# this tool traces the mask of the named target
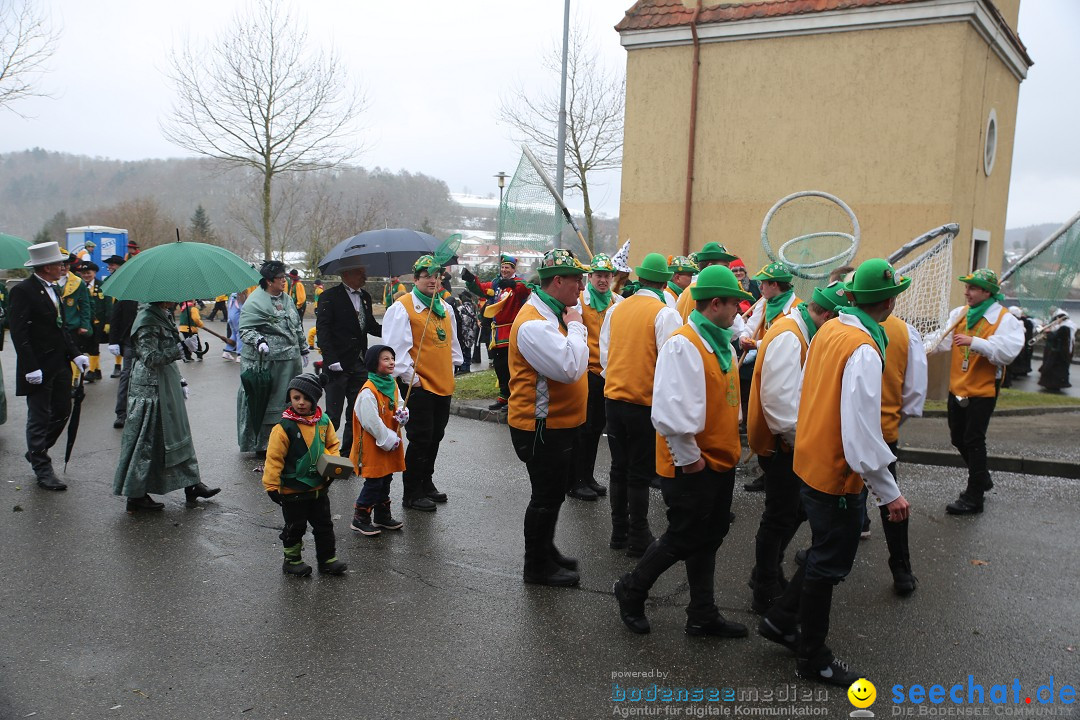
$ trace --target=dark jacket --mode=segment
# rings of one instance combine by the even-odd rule
[[[381,336],[382,328],[373,316],[371,296],[365,289],[360,290],[364,324],[362,328],[344,284],[340,284],[323,292],[320,296],[316,321],[316,332],[323,359],[323,367],[328,368],[335,363],[340,363],[344,372],[365,373],[364,356],[368,347],[367,335]]]
[[[25,378],[26,374],[39,370],[43,372],[45,384],[57,372],[70,372],[70,361],[80,354],[67,330],[58,324],[59,311],[50,298],[43,284],[36,276],[32,275],[13,287],[10,293],[8,319],[12,341],[17,352],[16,381],[16,396],[25,396],[41,386],[30,385]]]
[[[130,331],[138,312],[138,302],[133,300],[118,300],[113,302],[108,340],[109,344],[120,345],[122,349],[130,344]]]

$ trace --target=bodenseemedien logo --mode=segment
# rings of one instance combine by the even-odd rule
[[[876,699],[876,688],[870,681],[864,678],[860,678],[848,688],[847,696],[850,702],[857,709],[849,713],[849,717],[856,718],[870,718],[874,717],[874,713],[868,709],[873,704]]]

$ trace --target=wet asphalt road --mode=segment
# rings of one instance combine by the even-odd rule
[[[505,426],[451,417],[435,483],[451,497],[434,515],[400,510],[400,477],[391,492],[405,530],[370,539],[349,532],[348,523],[359,480],[339,482],[332,490],[340,557],[351,565],[346,577],[285,578],[280,572],[279,511],[263,494],[254,458],[236,452],[234,421],[239,368],[213,355],[182,368],[194,391],[188,405],[204,481],[224,491],[199,509],[186,509],[180,492],[167,496],[164,512],[130,517],[110,489],[121,432],[111,428],[115,380],[90,386],[67,493],[40,491],[24,458],[25,402],[13,396],[14,356],[9,345],[2,355],[10,418],[0,429],[0,535],[4,555],[0,602],[0,718],[605,718],[626,707],[656,710],[661,703],[612,702],[628,686],[732,688],[741,701],[669,704],[667,717],[789,704],[747,699],[754,692],[816,689],[794,678],[792,657],[754,634],[746,640],[708,640],[683,635],[686,581],[678,565],[660,579],[648,608],[653,634],[635,637],[621,626],[609,588],[633,562],[607,547],[607,505],[567,500],[557,538],[561,550],[582,559],[582,587],[568,590],[523,586],[521,521],[529,490],[525,470],[510,449]],[[984,515],[973,518],[949,518],[942,510],[963,485],[955,469],[901,466],[901,483],[914,508],[911,540],[919,590],[906,601],[893,597],[879,522],[862,546],[852,575],[835,593],[831,646],[878,685],[877,717],[890,716],[893,684],[966,682],[969,674],[987,686],[1019,679],[1026,691],[1044,683],[1080,685],[1080,533],[1080,482],[1039,477],[998,475]],[[725,616],[755,626],[746,585],[762,495],[744,493],[740,474],[734,504],[738,517],[717,559],[717,599]],[[840,718],[853,709],[842,691],[828,689],[826,698],[795,703]],[[653,493],[653,530],[663,529],[662,503]],[[653,677],[615,676],[634,672],[664,673]]]

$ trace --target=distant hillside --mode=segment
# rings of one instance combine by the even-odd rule
[[[63,226],[98,224],[125,227],[145,247],[173,238],[177,226],[184,234],[198,205],[204,208],[219,243],[234,250],[250,252],[261,246],[258,201],[260,187],[258,179],[242,171],[225,171],[206,159],[156,159],[137,161],[120,161],[37,150],[0,154],[0,230],[30,240],[44,229],[52,238],[62,242]],[[455,225],[459,211],[443,181],[422,174],[350,167],[329,171],[284,177],[277,184],[279,214],[275,219],[275,234],[280,240],[280,250],[309,250],[376,226],[428,228],[437,233]]]

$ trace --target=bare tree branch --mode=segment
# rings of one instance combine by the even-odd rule
[[[254,4],[237,16],[232,26],[209,47],[195,47],[188,43],[172,52],[169,75],[178,97],[162,128],[166,138],[181,148],[256,172],[261,181],[261,233],[264,256],[268,260],[276,249],[281,252],[291,240],[292,230],[281,225],[282,236],[274,238],[275,221],[295,215],[275,208],[274,203],[291,196],[276,194],[273,186],[279,175],[334,168],[352,158],[363,149],[355,141],[354,124],[365,108],[365,100],[346,75],[341,59],[334,51],[311,51],[306,30],[288,11],[281,0],[254,0]]]
[[[7,109],[16,101],[29,97],[47,97],[48,93],[40,89],[38,82],[42,74],[46,72],[45,64],[52,55],[59,40],[59,31],[52,26],[46,13],[37,8],[33,0],[0,0],[0,110]]]

